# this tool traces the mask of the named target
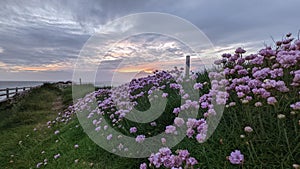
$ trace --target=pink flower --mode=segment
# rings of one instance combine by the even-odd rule
[[[268,98],[267,99],[267,103],[271,105],[275,105],[273,104],[277,103],[277,101],[275,97],[270,97]]]
[[[147,167],[146,163],[143,163],[140,165],[140,169],[147,169]]]
[[[246,52],[245,50],[240,47],[236,49],[235,52],[235,53],[240,54],[242,54]]]
[[[55,156],[54,154],[54,159],[58,159],[60,156],[60,154],[56,154]]]
[[[205,141],[206,135],[207,134],[201,133],[199,134],[197,134],[196,139],[199,143],[203,143]]]
[[[168,95],[168,93],[163,93],[162,96],[164,98],[166,98]]]
[[[250,126],[246,126],[244,129],[244,131],[249,133],[253,131],[253,130]]]
[[[167,143],[166,142],[166,139],[165,138],[161,138],[162,145],[163,144]]]
[[[175,125],[179,127],[180,127],[184,124],[184,120],[182,118],[176,117],[174,120]]]
[[[172,133],[176,134],[176,127],[172,125],[168,125],[170,126],[166,126],[165,133],[168,134],[172,134]]]
[[[135,127],[131,127],[130,129],[130,133],[136,133],[137,132],[137,128]]]
[[[137,141],[135,142],[142,143],[145,139],[145,135],[138,135],[135,140]]]
[[[111,140],[112,138],[112,134],[111,134],[107,136],[107,140]]]
[[[239,150],[235,150],[233,153],[232,151],[229,157],[230,162],[233,164],[241,164],[244,160],[244,155],[242,154],[241,153]]]

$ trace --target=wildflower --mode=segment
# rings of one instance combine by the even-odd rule
[[[108,128],[108,126],[106,125],[102,128],[105,130],[109,129]]]
[[[137,128],[135,127],[131,127],[130,129],[130,133],[136,133],[137,132]]]
[[[75,159],[74,162],[77,163],[78,163],[79,159]]]
[[[172,133],[176,134],[176,127],[171,125],[167,126],[166,125],[165,133],[168,134],[172,134]]]
[[[231,107],[236,105],[236,102],[230,102],[229,105]]]
[[[195,131],[191,128],[188,128],[186,132],[186,134],[188,137],[189,138],[190,138],[194,135]]]
[[[101,130],[101,126],[99,126],[95,128],[95,131],[98,132]]]
[[[277,117],[278,119],[282,119],[285,118],[285,115],[283,114],[278,114]]]
[[[166,98],[168,95],[168,93],[163,93],[162,96],[164,98]]]
[[[165,138],[161,138],[162,145],[163,144],[167,143],[166,142],[166,139]]]
[[[147,169],[147,167],[146,163],[143,163],[140,165],[140,169]]]
[[[195,90],[200,89],[204,88],[203,87],[203,84],[199,83],[195,83],[193,87]]]
[[[290,107],[294,110],[300,110],[300,102],[296,102],[295,104],[290,105]]]
[[[178,156],[182,158],[184,160],[185,160],[189,157],[190,153],[189,154],[188,150],[179,150],[178,152]]]
[[[176,117],[174,120],[175,126],[176,124],[179,128],[180,127],[184,124],[184,120],[182,118]]]
[[[193,157],[189,157],[186,161],[187,165],[193,166],[194,165],[198,164],[198,161]]]
[[[259,107],[263,105],[262,104],[261,102],[256,102],[255,105],[255,107]]]
[[[174,108],[173,113],[177,115],[180,111],[182,109],[178,108]]]
[[[298,164],[294,164],[292,165],[294,169],[300,169],[300,165]]]
[[[157,126],[156,122],[151,122],[150,125],[153,126]]]
[[[44,163],[40,162],[36,165],[36,168],[40,168],[43,164]]]
[[[240,54],[242,54],[246,52],[245,50],[240,47],[236,49],[235,52],[235,53]]]
[[[58,159],[60,156],[60,154],[56,154],[55,156],[54,154],[54,159]]]
[[[240,135],[240,138],[245,138],[245,135]]]
[[[110,134],[107,136],[107,140],[111,140],[112,138],[112,134]]]
[[[268,98],[267,99],[267,103],[271,105],[275,105],[273,104],[277,103],[277,101],[275,97],[270,97]]]
[[[233,164],[241,164],[244,160],[244,155],[242,154],[241,153],[239,150],[235,150],[233,153],[232,151],[229,157],[230,162]]]
[[[205,141],[206,135],[207,134],[201,133],[199,134],[197,134],[196,139],[199,143],[203,143]]]
[[[135,140],[137,141],[135,142],[142,143],[145,139],[145,135],[138,135]]]
[[[80,145],[76,144],[75,143],[74,148],[79,148],[79,146]]]
[[[253,131],[253,130],[250,126],[246,126],[244,129],[245,132],[249,133]]]
[[[60,133],[60,132],[61,131],[57,130],[53,133],[56,135]]]

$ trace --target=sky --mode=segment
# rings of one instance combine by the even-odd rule
[[[84,82],[93,81],[109,81],[113,79],[120,81],[142,75],[146,75],[156,69],[165,69],[175,66],[184,66],[184,57],[188,54],[198,57],[192,57],[192,68],[197,68],[204,64],[209,64],[205,60],[209,56],[220,57],[221,53],[230,52],[240,46],[250,52],[254,52],[266,45],[273,45],[272,38],[279,40],[286,34],[290,32],[297,36],[300,26],[298,9],[300,5],[300,1],[296,0],[277,1],[265,0],[254,0],[250,1],[240,0],[161,0],[68,0],[61,1],[49,0],[20,1],[9,0],[0,0],[0,81],[14,80],[35,81],[42,81],[77,80],[81,77]],[[191,32],[192,28],[185,31],[182,25],[194,25],[202,34],[196,44],[206,44],[213,47],[213,53],[211,47],[198,48],[193,45],[196,40]],[[148,12],[162,13],[171,18],[178,17],[181,24],[174,23],[163,17],[149,18],[139,15]],[[152,30],[159,28],[161,33],[150,33],[145,30]],[[125,19],[127,15],[136,16]],[[135,34],[144,30],[144,34]],[[123,17],[120,21],[115,21]],[[198,59],[203,61],[198,63]]]

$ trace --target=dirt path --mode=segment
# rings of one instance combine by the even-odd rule
[[[52,110],[58,113],[60,111],[62,111],[64,106],[62,102],[62,97],[61,96],[57,97],[57,98],[52,104]]]

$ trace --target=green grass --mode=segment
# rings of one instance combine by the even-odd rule
[[[130,159],[117,156],[106,151],[91,141],[90,139],[84,132],[75,116],[72,121],[67,124],[58,124],[51,128],[47,128],[46,122],[55,119],[58,113],[72,104],[72,88],[68,87],[61,90],[51,85],[47,85],[34,90],[27,96],[15,104],[0,109],[1,120],[0,121],[0,168],[36,168],[36,164],[47,158],[48,164],[42,167],[53,169],[77,168],[124,169],[139,168],[139,164],[148,160],[146,159]],[[224,114],[219,125],[214,133],[208,141],[202,144],[197,143],[194,139],[185,139],[171,150],[184,149],[188,149],[194,157],[198,159],[200,168],[247,168],[251,169],[260,168],[266,169],[280,168],[284,169],[291,168],[294,163],[300,164],[300,127],[298,123],[300,115],[291,115],[288,111],[287,105],[294,100],[284,98],[290,98],[299,99],[297,95],[283,95],[277,107],[267,106],[260,108],[244,105],[239,105],[225,109]],[[245,156],[245,163],[241,166],[237,166],[230,164],[226,158],[234,149],[240,149]],[[242,130],[248,125],[253,126],[254,132],[247,134]],[[277,119],[277,113],[282,113],[286,115],[286,119]],[[62,106],[58,106],[59,110],[54,109],[54,103],[61,102]],[[87,90],[81,89],[82,93],[78,93],[76,97],[82,97]],[[56,160],[52,157],[58,153],[62,154],[60,158]],[[247,138],[240,138],[240,134],[245,134]],[[55,130],[61,131],[58,135],[54,135]],[[78,149],[73,148],[75,144],[79,145]],[[204,74],[202,80],[208,77]],[[145,128],[145,130],[154,130],[151,128]],[[73,161],[79,159],[78,164]],[[37,127],[37,131],[32,130]],[[44,154],[40,153],[45,150]],[[22,141],[21,145],[18,141]],[[170,106],[176,106],[176,104]]]

